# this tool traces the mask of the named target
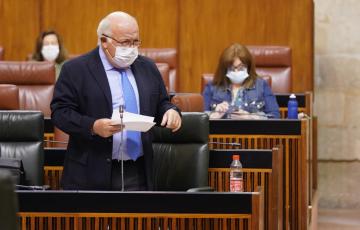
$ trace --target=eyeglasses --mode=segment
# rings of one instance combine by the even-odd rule
[[[125,47],[139,47],[141,43],[141,41],[139,40],[132,40],[134,41],[129,40],[119,41],[116,39],[110,36],[103,34],[102,34],[103,36],[111,39],[115,41],[118,46]]]
[[[228,70],[233,71],[240,71],[247,70],[247,66],[245,65],[241,65],[237,66],[236,67],[234,66],[230,66],[228,69]]]

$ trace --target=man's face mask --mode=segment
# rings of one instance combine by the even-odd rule
[[[55,61],[59,54],[59,45],[44,45],[42,48],[41,53],[45,60],[47,61],[51,61],[51,62]]]
[[[113,58],[113,60],[118,67],[122,68],[126,68],[130,66],[135,61],[138,56],[138,48],[136,47],[126,47],[116,46],[115,55]]]
[[[236,71],[228,70],[226,76],[230,79],[233,84],[242,84],[247,77],[249,76],[246,69],[238,71]]]

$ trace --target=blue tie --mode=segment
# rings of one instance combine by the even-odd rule
[[[127,75],[126,70],[120,70],[120,71],[122,78],[122,84],[123,94],[125,106],[125,111],[133,113],[138,114],[138,111],[136,97],[132,86],[129,80]],[[127,153],[131,159],[135,160],[139,157],[140,153],[140,148],[141,136],[140,132],[136,131],[127,131]]]

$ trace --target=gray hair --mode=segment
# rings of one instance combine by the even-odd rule
[[[109,21],[108,17],[106,17],[102,19],[99,24],[97,29],[98,43],[99,45],[100,43],[100,38],[103,37],[103,34],[110,36],[112,36],[112,33],[110,23],[110,19]]]
[[[111,20],[115,20],[112,18],[122,19],[122,22],[131,20],[132,21],[137,24],[137,23],[136,19],[132,16],[124,12],[118,11],[116,11],[111,13],[101,20],[98,26],[97,32],[98,38],[98,44],[100,44],[100,38],[103,37],[103,34],[110,36],[112,36]]]

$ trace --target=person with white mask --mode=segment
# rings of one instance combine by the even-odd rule
[[[210,118],[251,118],[255,119],[264,118],[280,118],[279,108],[275,97],[266,81],[257,75],[252,56],[249,51],[245,46],[235,43],[225,49],[221,55],[219,61],[213,80],[207,84],[203,92],[205,111],[210,112]]]
[[[63,66],[58,80],[55,85],[54,94],[51,104],[52,118],[54,125],[69,135],[69,141],[65,157],[62,184],[63,189],[80,190],[123,190],[130,191],[153,190],[153,168],[152,129],[141,133],[136,131],[122,130],[122,125],[114,124],[112,119],[113,111],[124,111],[154,117],[156,124],[170,129],[174,132],[181,128],[181,114],[179,109],[171,103],[160,73],[153,61],[139,54],[138,49],[141,43],[139,33],[138,23],[134,17],[124,12],[112,12],[99,22],[97,31],[98,39],[98,47],[86,54],[68,61]]]
[[[62,66],[65,61],[66,61],[67,57],[67,52],[65,48],[61,38],[60,35],[53,30],[49,30],[42,32],[36,40],[35,51],[32,55],[32,60],[39,61],[46,61],[53,62],[55,66],[56,74],[56,78],[57,80]]]

